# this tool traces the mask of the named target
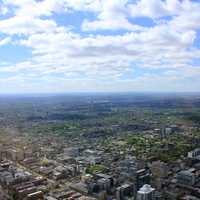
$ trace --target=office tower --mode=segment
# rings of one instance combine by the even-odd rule
[[[146,184],[141,188],[140,189],[137,193],[137,200],[155,200],[155,189],[150,186],[151,185]]]

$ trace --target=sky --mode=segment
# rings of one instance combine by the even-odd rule
[[[0,0],[0,93],[54,93],[77,92],[166,92],[200,92],[200,0]]]

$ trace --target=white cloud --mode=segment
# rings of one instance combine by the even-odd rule
[[[82,25],[82,29],[85,31],[95,31],[99,29],[111,30],[115,30],[122,29],[135,31],[136,30],[140,30],[143,28],[138,25],[132,24],[128,19],[129,14],[128,16],[127,0],[110,0],[108,1],[102,0],[100,4],[97,20],[92,21],[84,20],[83,24]]]
[[[166,1],[158,0],[141,0],[134,4],[130,4],[129,7],[131,16],[135,17],[139,16],[143,16],[152,18],[153,19],[162,17],[167,16],[175,16],[183,14],[190,14],[193,12],[194,12],[198,13],[200,8],[200,4],[194,1],[188,0],[181,0],[183,1],[177,0],[164,0]]]
[[[6,45],[7,44],[11,42],[11,38],[10,37],[6,37],[8,38],[5,38],[1,40],[0,41],[0,46]]]
[[[62,73],[66,74],[70,73],[74,73],[78,76],[82,76],[101,79],[101,77],[114,77],[119,78],[127,73],[131,73],[134,65],[146,68],[168,68],[179,68],[184,65],[192,59],[199,56],[199,51],[195,49],[188,51],[193,44],[196,32],[190,31],[182,33],[171,30],[166,26],[160,26],[152,28],[141,33],[130,33],[120,36],[92,36],[84,38],[76,34],[69,32],[34,34],[29,37],[28,40],[22,40],[21,43],[22,44],[33,49],[34,56],[29,68],[29,69],[38,71],[40,73]]]
[[[111,91],[118,87],[126,90],[147,88],[149,83],[149,90],[156,90],[158,80],[163,87],[170,88],[176,87],[177,90],[181,88],[181,80],[199,76],[199,70],[193,69],[192,64],[193,59],[200,59],[200,49],[194,47],[194,41],[199,36],[197,32],[200,28],[200,18],[199,9],[200,3],[196,3],[188,0],[178,1],[180,0],[143,0],[139,1],[117,0],[59,0],[61,1],[51,0],[38,1],[30,0],[4,0],[5,7],[11,7],[14,11],[14,15],[8,18],[0,20],[0,32],[7,36],[0,41],[0,46],[5,45],[13,41],[15,45],[22,45],[32,50],[32,57],[21,62],[13,64],[1,65],[0,72],[3,73],[18,74],[17,79],[24,79],[21,83],[21,89],[24,82],[35,80],[48,82],[51,86],[45,86],[43,90],[57,87],[52,82],[60,81],[58,88],[69,88],[70,84],[74,88],[78,88],[75,83],[80,84],[83,80],[85,88],[102,90],[106,87]],[[93,21],[88,19],[83,19],[82,30],[89,32],[101,30],[123,30],[125,34],[120,34],[104,35],[99,32],[90,35],[72,32],[67,26],[62,27],[57,24],[53,14],[64,12],[77,12],[75,11],[92,12],[97,17]],[[133,23],[134,19],[141,16],[147,17],[157,23],[149,27],[137,24],[137,20]],[[140,77],[135,77],[134,73],[136,67],[145,72]],[[156,72],[155,74],[146,72],[150,69]],[[31,88],[37,87],[37,84],[33,84]],[[159,70],[163,70],[163,73],[159,74]],[[14,39],[17,34],[18,38]],[[197,80],[195,83],[200,84]]]
[[[58,0],[60,1],[54,0],[44,0],[40,1],[34,0],[14,0],[16,1],[10,0],[4,0],[4,4],[7,5],[11,6],[15,6],[15,15],[26,16],[38,17],[43,16],[49,16],[53,14],[54,13],[58,13],[58,12],[74,10],[85,11],[99,11],[100,1],[101,0]]]
[[[5,6],[0,6],[0,14],[5,15],[8,13],[8,8]]]
[[[27,16],[16,16],[11,18],[5,19],[0,21],[0,28],[1,32],[7,34],[11,35],[15,34],[22,35],[20,34],[28,35],[36,33],[49,32],[53,32],[57,30],[57,24],[52,20],[42,20],[38,18],[34,18]]]
[[[141,0],[136,2],[138,3],[129,5],[130,13],[131,15],[135,17],[136,16],[145,16],[153,18],[157,18],[163,16],[167,14],[167,10],[165,8],[165,3],[163,1],[159,0]]]
[[[88,31],[105,30],[120,30],[118,29],[125,30],[130,30],[135,31],[144,30],[144,28],[140,26],[129,23],[127,19],[123,17],[118,17],[118,19],[105,19],[93,21],[84,20],[83,24],[82,25],[82,30],[84,31]]]
[[[196,30],[200,29],[200,12],[191,11],[191,13],[185,13],[176,17],[170,22],[169,23],[172,29],[177,30],[183,30],[181,31],[190,30]],[[200,11],[200,6],[199,9]]]

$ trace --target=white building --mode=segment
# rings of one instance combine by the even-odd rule
[[[196,149],[190,152],[188,152],[188,158],[196,159],[200,160],[200,148],[196,148]]]
[[[137,193],[137,200],[155,200],[155,189],[150,186],[151,185],[146,184],[145,185],[144,184],[142,188],[140,188],[140,189]]]

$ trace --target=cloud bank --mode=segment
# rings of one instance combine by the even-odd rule
[[[5,53],[5,49],[14,49],[11,59],[1,59],[0,68],[0,88],[2,92],[61,92],[84,91],[199,91],[200,85],[200,31],[200,2],[187,0],[108,0],[37,0],[3,0],[0,4],[0,53],[9,55],[9,50]],[[30,52],[29,55],[23,54],[20,60],[13,59],[18,50]],[[79,23],[75,23],[79,17]]]

